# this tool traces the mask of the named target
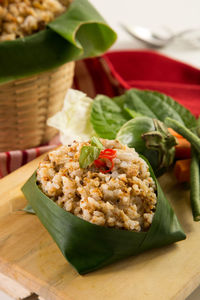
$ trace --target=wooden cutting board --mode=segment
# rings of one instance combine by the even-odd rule
[[[185,299],[200,283],[200,224],[193,222],[189,201],[189,191],[182,186],[178,185],[172,174],[163,175],[160,182],[168,198],[172,204],[187,236],[187,240],[165,247],[149,251],[138,256],[129,258],[89,274],[81,276],[66,261],[50,236],[36,216],[27,214],[19,210],[25,206],[26,201],[21,192],[20,188],[36,168],[41,157],[40,157],[11,174],[0,181],[0,275],[4,278],[10,279],[23,288],[39,295],[46,300],[120,300],[154,300]],[[0,279],[0,286],[12,294],[12,287],[6,288]]]

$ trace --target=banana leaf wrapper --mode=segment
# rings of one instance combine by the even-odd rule
[[[88,222],[66,211],[60,207],[49,198],[41,191],[36,182],[36,171],[21,189],[27,199],[29,204],[33,209],[44,226],[48,231],[60,249],[64,256],[68,261],[81,275],[95,270],[129,256],[136,255],[146,250],[163,246],[185,239],[186,237],[180,225],[174,212],[155,177],[151,168],[150,169],[151,175],[155,181],[157,186],[157,208],[151,226],[147,232],[136,232],[99,226]]]
[[[47,25],[46,29],[27,37],[9,41],[0,42],[0,83],[4,83],[9,81],[39,73],[55,68],[67,62],[99,55],[106,51],[116,40],[116,33],[110,28],[106,22],[90,3],[86,0],[74,0],[70,5],[66,12]]]

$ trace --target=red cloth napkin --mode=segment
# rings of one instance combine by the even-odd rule
[[[141,89],[147,89],[160,91],[172,97],[190,110],[197,117],[200,113],[200,70],[152,51],[114,51],[106,53],[104,56],[97,58],[92,58],[77,62],[74,80],[74,88],[80,89],[91,97],[95,97],[98,94],[104,94],[113,97],[122,93],[127,89],[134,87]],[[4,176],[43,153],[54,148],[60,142],[55,140],[49,145],[41,146],[37,148],[29,149],[22,151],[13,151],[0,153],[0,178]]]
[[[143,89],[155,90],[166,94],[172,97],[187,108],[197,117],[200,113],[200,70],[191,66],[152,51],[116,51],[107,53],[104,58],[113,75],[125,89],[129,89],[133,87]]]

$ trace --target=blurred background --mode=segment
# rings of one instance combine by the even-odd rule
[[[118,40],[113,48],[129,49],[138,48],[144,48],[143,44],[133,39],[124,31],[120,25],[120,23],[135,26],[143,26],[155,30],[159,30],[167,28],[174,33],[187,29],[195,28],[199,30],[199,38],[200,36],[200,21],[199,17],[200,7],[200,0],[167,0],[169,1],[161,0],[125,0],[121,1],[111,0],[90,0],[94,5],[118,34]],[[180,42],[177,41],[164,48],[159,51],[172,57],[189,63],[200,68],[200,41],[198,48],[192,47],[186,43]]]

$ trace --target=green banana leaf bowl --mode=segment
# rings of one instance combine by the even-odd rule
[[[151,174],[157,185],[157,208],[150,229],[146,232],[136,232],[99,226],[88,222],[66,211],[60,207],[49,198],[41,191],[36,182],[36,171],[21,189],[27,199],[29,204],[52,237],[69,263],[81,274],[84,274],[98,269],[109,264],[126,257],[138,254],[146,250],[159,247],[185,239],[186,237],[181,227],[173,210],[164,195],[151,169]]]
[[[13,80],[40,73],[57,67],[65,63],[87,57],[99,55],[107,50],[115,41],[117,37],[115,32],[111,29],[103,18],[87,0],[74,0],[70,5],[66,12],[47,25],[46,29],[27,37],[17,39],[13,41],[8,41],[0,42],[0,83],[4,83]]]

